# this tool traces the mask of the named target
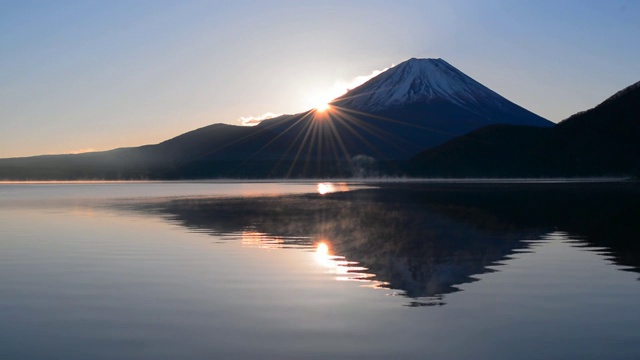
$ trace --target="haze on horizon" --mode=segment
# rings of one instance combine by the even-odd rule
[[[456,1],[445,4],[439,1],[325,1],[318,3],[287,1],[34,1],[0,0],[0,158],[8,157],[101,150],[155,143],[211,123],[241,124],[242,118],[304,111],[335,96],[359,80],[413,57],[440,57],[478,81],[512,101],[554,122],[592,107],[620,89],[640,80],[640,48],[634,45],[640,37],[640,2],[626,0],[612,1]]]

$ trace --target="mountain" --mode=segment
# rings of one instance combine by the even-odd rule
[[[416,104],[428,104],[447,103],[475,113],[484,118],[486,122],[539,126],[549,126],[553,124],[509,101],[463,73],[442,59],[418,59],[412,58],[384,72],[360,86],[352,90],[332,101],[332,105],[367,113],[383,112]]]
[[[365,83],[330,102],[331,109],[323,114],[315,112],[308,116],[300,116],[283,119],[263,121],[260,125],[282,135],[284,141],[292,145],[292,149],[298,150],[312,158],[348,158],[358,155],[365,155],[380,160],[396,160],[407,159],[424,149],[438,145],[450,139],[488,125],[497,124],[512,124],[548,127],[554,124],[507,100],[471,78],[441,59],[410,59],[382,73]],[[314,130],[319,141],[327,141],[327,146],[319,147],[308,144],[310,134],[306,138],[298,136]],[[331,142],[337,147],[343,143],[343,148],[331,149]]]
[[[640,81],[618,92],[594,108],[574,115],[551,128],[540,128],[507,125],[486,127],[450,141],[440,146],[426,150],[413,158],[410,162],[414,175],[426,176],[481,177],[600,176],[640,176]]]
[[[510,124],[549,127],[552,123],[514,104],[479,83],[441,59],[410,59],[386,71],[331,102],[330,109],[323,111],[313,109],[300,114],[286,115],[263,121],[255,127],[245,127],[217,124],[194,130],[158,144],[93,153],[6,159],[0,159],[0,179],[174,179],[224,177],[323,177],[371,174],[380,171],[397,173],[401,171],[397,161],[405,161],[421,151],[485,126],[499,124]]]

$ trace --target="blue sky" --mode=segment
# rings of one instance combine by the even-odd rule
[[[126,1],[50,1],[0,0],[0,157],[99,150],[155,143],[196,128],[221,122],[240,125],[241,118],[269,113],[294,113],[311,108],[319,100],[331,95],[359,76],[367,75],[413,57],[440,57],[483,84],[525,108],[556,122],[593,106],[620,89],[640,80],[640,1],[498,1],[494,0],[460,1]]]

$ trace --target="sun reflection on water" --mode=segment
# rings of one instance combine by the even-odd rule
[[[350,190],[349,186],[345,183],[322,182],[317,184],[317,192],[322,195],[324,195],[330,193],[342,191],[348,191]]]
[[[347,260],[345,256],[335,254],[327,240],[322,240],[314,243],[311,237],[289,237],[275,236],[250,229],[246,229],[241,234],[241,239],[243,247],[273,250],[288,249],[313,249],[313,255],[317,263],[323,268],[325,273],[335,275],[334,279],[338,281],[352,281],[361,282],[363,287],[379,289],[388,289],[389,283],[375,279],[376,274],[370,273],[368,268],[361,266],[359,262]]]
[[[334,255],[326,241],[321,241],[316,244],[315,258],[318,263],[323,267],[327,269],[326,273],[334,274],[336,275],[335,279],[339,281],[351,281],[366,282],[365,287],[382,288],[388,285],[388,283],[380,281],[374,279],[376,275],[367,272],[368,268],[359,265],[358,261],[349,261],[344,256]]]

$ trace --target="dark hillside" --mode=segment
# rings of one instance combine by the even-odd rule
[[[518,126],[490,126],[470,133],[418,154],[409,163],[413,175],[427,176],[470,177],[545,177],[566,176],[570,177],[591,176],[640,176],[640,83],[636,83],[613,96],[594,108],[574,115],[552,128],[542,128]]]

